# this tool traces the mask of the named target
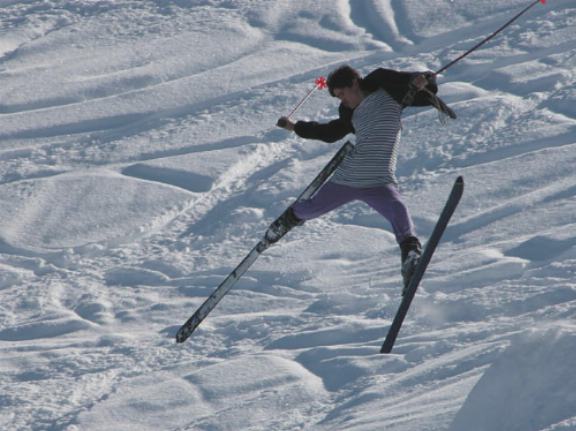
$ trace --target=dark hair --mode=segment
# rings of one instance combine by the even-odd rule
[[[334,97],[334,89],[338,88],[351,87],[355,79],[361,80],[360,74],[356,70],[351,67],[347,65],[344,65],[339,67],[330,73],[327,80],[328,89],[332,97]]]

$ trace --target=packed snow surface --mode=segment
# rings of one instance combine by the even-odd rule
[[[0,429],[12,431],[244,430],[437,431],[576,431],[576,100],[576,3],[572,0],[552,0],[538,4],[491,42],[439,76],[440,96],[459,114],[444,126],[433,109],[406,109],[398,167],[401,190],[425,242],[456,176],[465,176],[465,195],[422,283],[391,355],[377,353],[400,301],[399,251],[387,222],[362,203],[350,204],[294,230],[262,256],[185,344],[174,343],[176,331],[261,238],[268,225],[290,204],[343,143],[309,142],[274,126],[314,85],[314,80],[346,62],[366,74],[379,66],[404,70],[436,70],[465,51],[529,4],[529,0],[6,0],[0,2]],[[294,118],[326,121],[337,116],[337,100],[318,90]]]

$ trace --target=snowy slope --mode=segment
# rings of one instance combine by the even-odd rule
[[[442,127],[434,110],[406,110],[398,172],[403,192],[422,238],[427,237],[455,176],[465,176],[465,196],[419,290],[392,355],[377,354],[400,299],[399,253],[387,223],[362,204],[351,204],[295,230],[262,257],[185,344],[176,345],[173,338],[177,329],[258,241],[269,223],[291,203],[340,145],[302,140],[273,126],[311,87],[315,78],[346,62],[366,73],[379,66],[409,70],[436,70],[473,45],[529,3],[524,0],[404,0],[10,0],[0,2],[0,399],[1,430],[130,430],[563,431],[576,430],[576,383],[572,366],[576,355],[576,176],[576,6],[573,0],[552,0],[539,4],[496,39],[440,76],[440,94],[458,112],[459,120]],[[326,121],[336,115],[337,102],[325,93],[316,93],[296,117]]]

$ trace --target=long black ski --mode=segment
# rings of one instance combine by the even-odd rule
[[[424,249],[423,253],[411,279],[405,291],[400,305],[380,351],[380,353],[390,353],[392,349],[419,284],[422,279],[427,267],[436,248],[462,196],[464,188],[463,176],[456,179],[448,199],[432,233]]]
[[[228,292],[264,251],[270,247],[272,243],[268,241],[265,234],[263,239],[257,243],[255,247],[250,251],[242,261],[215,290],[210,296],[185,323],[181,326],[176,335],[176,342],[181,343],[191,336],[193,332]],[[309,185],[301,194],[296,201],[307,199],[313,196],[316,191],[320,188],[331,175],[339,164],[353,147],[350,142],[346,142],[329,162]]]

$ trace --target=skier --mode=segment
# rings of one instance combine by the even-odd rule
[[[401,250],[401,272],[406,287],[421,255],[421,244],[417,236],[409,211],[401,199],[395,174],[398,148],[401,131],[401,113],[405,106],[433,106],[453,117],[453,112],[436,96],[437,86],[433,72],[417,73],[403,72],[378,68],[363,78],[353,67],[344,64],[329,75],[327,82],[330,94],[340,100],[339,117],[326,123],[307,121],[292,122],[288,117],[281,117],[276,125],[295,133],[302,138],[334,142],[351,133],[356,134],[356,146],[341,163],[330,180],[310,199],[296,203],[271,225],[266,234],[266,239],[271,243],[275,242],[292,228],[335,209],[351,201],[358,200],[365,202],[389,221]]]

